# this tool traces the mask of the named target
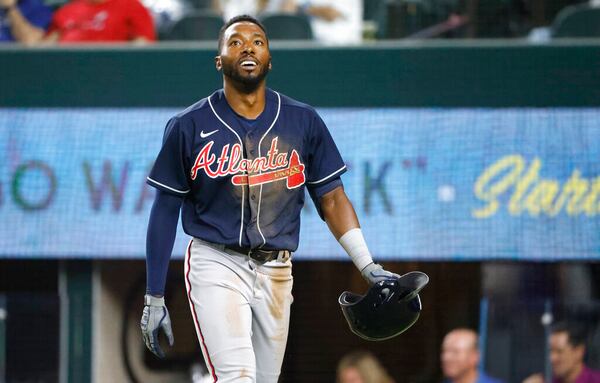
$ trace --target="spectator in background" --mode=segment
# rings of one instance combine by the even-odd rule
[[[444,376],[446,378],[445,383],[501,383],[501,381],[490,377],[484,373],[478,370],[480,359],[480,354],[478,344],[478,334],[472,330],[463,328],[459,328],[448,333],[444,338],[441,353],[441,363]]]
[[[224,20],[228,20],[238,15],[246,14],[254,17],[258,17],[263,14],[272,13],[286,13],[295,12],[296,10],[295,0],[213,0],[213,9],[218,13],[222,15]]]
[[[177,22],[186,16],[193,13],[195,10],[190,1],[184,0],[140,0],[147,10],[149,11],[153,18],[156,32],[160,39],[161,34],[167,34]]]
[[[320,42],[329,45],[352,44],[358,44],[362,42],[363,24],[363,0],[346,0],[342,1],[328,0],[297,0],[297,4],[298,10],[310,17],[311,25],[315,39]]]
[[[146,8],[137,0],[72,0],[61,8],[55,13],[48,33],[45,40],[49,42],[68,43],[128,42],[150,42],[155,41],[155,30],[152,17]]]
[[[552,369],[553,377],[552,383],[600,383],[600,372],[591,370],[585,365],[584,360],[586,349],[585,343],[587,334],[584,326],[574,323],[560,322],[552,326],[549,342],[550,352],[550,361]],[[544,378],[542,374],[538,373],[529,377],[522,382],[524,383],[544,383]]]
[[[390,377],[385,369],[372,353],[365,351],[358,351],[346,355],[338,362],[336,383],[394,383],[394,380]]]
[[[0,0],[0,42],[18,42],[23,44],[30,45],[42,39],[52,16],[52,12],[50,8],[44,5],[41,0]]]
[[[248,14],[256,17],[260,17],[275,13],[302,13],[309,17],[315,40],[327,45],[358,44],[362,42],[363,24],[363,0],[346,0],[342,1],[330,0],[213,0],[213,10],[222,15],[225,20],[240,14]]]

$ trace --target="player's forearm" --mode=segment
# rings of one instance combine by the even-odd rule
[[[11,27],[11,31],[16,41],[27,45],[31,45],[41,41],[44,35],[44,30],[33,25],[27,21],[18,8],[19,7],[14,6],[7,12]]]
[[[164,295],[164,290],[170,257],[172,252],[175,239],[179,213],[183,199],[158,190],[152,207],[147,231],[146,252],[147,292],[152,295],[159,296]]]
[[[339,187],[324,195],[321,200],[321,207],[324,218],[328,225],[330,230],[351,258],[356,267],[360,271],[373,262],[371,255],[363,236],[354,208],[344,192],[343,187]]]
[[[343,188],[341,186],[323,195],[320,203],[324,218],[330,230],[337,240],[349,230],[360,227],[356,213],[350,201],[346,195]]]

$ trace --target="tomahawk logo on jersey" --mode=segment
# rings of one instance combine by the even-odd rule
[[[299,213],[304,203],[304,186],[308,189],[315,202],[324,194],[341,184],[339,176],[347,169],[324,123],[313,108],[270,90],[266,91],[266,103],[264,111],[256,120],[248,120],[236,114],[227,102],[221,89],[172,118],[166,126],[162,147],[148,178],[149,184],[163,191],[185,197],[181,216],[185,233],[209,242],[253,248],[297,250],[300,222]]]

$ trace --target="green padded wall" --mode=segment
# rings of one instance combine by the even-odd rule
[[[533,45],[522,42],[501,40],[412,43],[384,43],[352,48],[330,48],[278,43],[272,46],[273,70],[269,77],[269,86],[293,97],[317,106],[431,106],[435,107],[584,106],[600,105],[600,42],[592,40]],[[147,106],[151,107],[188,105],[221,86],[221,78],[214,68],[215,44],[163,44],[147,47],[47,48],[29,49],[5,47],[0,49],[0,106],[118,106]]]

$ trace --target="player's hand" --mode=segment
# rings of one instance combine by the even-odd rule
[[[140,325],[145,343],[149,350],[160,358],[164,358],[164,353],[160,347],[158,339],[159,330],[162,328],[169,341],[169,345],[173,347],[174,341],[169,314],[164,302],[164,297],[159,298],[149,295],[145,295],[145,304],[142,317],[140,323]]]
[[[373,285],[383,280],[396,279],[400,278],[400,275],[384,270],[382,266],[375,263],[371,263],[361,270],[362,277],[368,281],[369,285]]]

